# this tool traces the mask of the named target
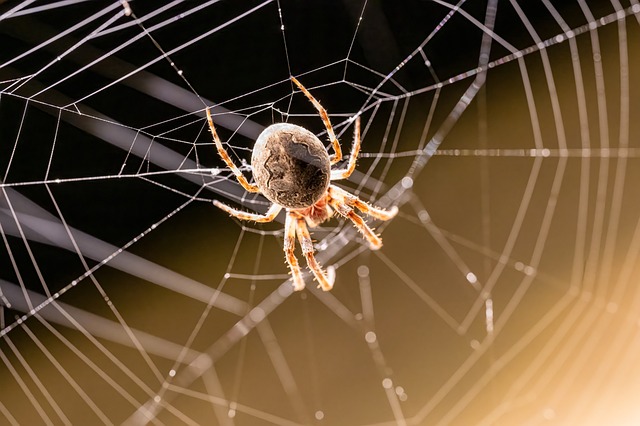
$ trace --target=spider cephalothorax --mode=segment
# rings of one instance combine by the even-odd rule
[[[316,107],[324,123],[335,154],[330,156],[319,139],[305,128],[290,123],[279,123],[269,126],[259,135],[253,150],[251,162],[253,176],[256,184],[250,184],[228,155],[217,133],[208,108],[207,118],[218,152],[239,182],[248,192],[261,192],[273,204],[264,215],[241,211],[214,200],[214,205],[242,220],[252,220],[258,222],[271,222],[282,209],[286,209],[284,244],[285,257],[291,271],[295,291],[302,290],[305,286],[297,259],[294,253],[296,235],[299,241],[308,266],[323,290],[328,291],[333,285],[315,259],[313,245],[307,226],[316,226],[330,218],[335,211],[342,216],[351,220],[368,241],[371,249],[376,250],[382,246],[381,240],[355,211],[355,209],[381,220],[389,220],[397,214],[397,207],[386,210],[371,206],[352,194],[330,183],[334,180],[346,179],[353,173],[360,148],[360,120],[356,118],[353,147],[346,168],[342,169],[331,168],[342,159],[341,147],[335,135],[326,110],[296,78],[290,78]]]

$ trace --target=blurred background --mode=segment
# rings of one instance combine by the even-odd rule
[[[64,1],[0,3],[0,384],[0,424],[310,425],[634,425],[640,423],[639,318],[640,199],[636,185],[640,177],[639,76],[640,4],[636,1],[365,1],[361,0],[108,2]],[[337,217],[312,230],[319,261],[336,276],[334,290],[322,293],[308,273],[304,292],[293,292],[283,254],[283,213],[271,224],[257,224],[233,219],[210,204],[215,199],[248,211],[265,212],[269,204],[262,196],[245,192],[219,158],[205,120],[204,108],[211,106],[218,131],[233,159],[249,178],[252,144],[264,127],[282,120],[302,125],[327,141],[326,130],[315,109],[288,80],[293,74],[326,106],[345,153],[351,149],[354,116],[361,116],[363,136],[357,171],[339,186],[380,207],[399,206],[399,216],[383,224],[366,218],[382,237],[384,248],[373,253],[351,224]]]

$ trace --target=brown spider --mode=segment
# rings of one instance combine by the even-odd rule
[[[213,204],[238,219],[259,222],[270,222],[274,220],[282,208],[286,209],[284,248],[286,261],[291,271],[294,289],[302,290],[305,286],[297,259],[294,253],[296,234],[300,243],[309,268],[324,291],[330,291],[333,285],[314,257],[314,248],[307,225],[315,227],[331,217],[334,210],[344,217],[350,219],[368,241],[371,249],[378,250],[383,242],[354,210],[354,208],[372,217],[386,221],[395,216],[398,210],[395,205],[389,210],[373,207],[346,191],[329,183],[335,180],[347,179],[354,171],[360,148],[360,119],[356,118],[353,145],[346,169],[334,169],[330,168],[342,159],[341,147],[336,137],[326,110],[295,77],[290,78],[318,110],[325,126],[335,154],[330,156],[321,141],[307,129],[290,123],[278,123],[269,126],[260,134],[254,146],[251,161],[252,174],[256,184],[251,184],[233,162],[224,148],[215,128],[209,109],[206,110],[209,125],[219,154],[244,188],[251,193],[261,192],[272,204],[264,215],[240,211],[214,199]]]

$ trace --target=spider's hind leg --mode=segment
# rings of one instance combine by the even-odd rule
[[[342,152],[340,144],[333,129],[330,119],[326,110],[314,96],[294,77],[292,75],[291,80],[298,87],[314,106],[318,112],[325,126],[335,154],[330,157],[330,163],[333,165],[342,160]]]
[[[223,146],[221,141],[217,133],[209,108],[206,109],[207,120],[217,149],[220,156],[225,163],[231,170],[240,184],[249,192],[255,193],[259,192],[259,188],[255,185],[249,183],[243,174],[233,162],[229,155]]]
[[[354,130],[353,143],[351,151],[346,168],[342,169],[331,170],[330,180],[338,180],[347,179],[354,172],[361,147],[360,122],[360,117],[358,116],[355,121]]]

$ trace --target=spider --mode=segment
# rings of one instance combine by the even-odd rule
[[[371,249],[376,250],[381,247],[382,241],[356,212],[355,208],[366,215],[385,221],[394,217],[399,209],[395,206],[388,210],[371,206],[354,195],[330,183],[332,181],[346,179],[354,172],[360,148],[360,119],[356,118],[353,145],[346,168],[335,169],[331,167],[341,161],[342,153],[340,144],[336,137],[327,112],[314,97],[295,77],[291,77],[292,82],[303,92],[317,110],[326,128],[334,153],[330,156],[322,143],[312,132],[298,125],[287,123],[272,124],[261,133],[255,143],[251,159],[251,168],[255,184],[250,183],[228,155],[216,131],[209,109],[206,110],[208,122],[218,152],[222,159],[231,170],[240,184],[249,192],[263,194],[272,204],[265,214],[260,214],[241,211],[215,200],[212,204],[238,219],[264,223],[273,221],[282,209],[286,210],[284,230],[284,248],[286,262],[291,272],[294,290],[298,291],[304,289],[305,285],[297,258],[294,253],[296,235],[299,241],[308,266],[323,291],[330,291],[333,285],[315,258],[313,245],[308,228],[317,226],[332,217],[334,211],[351,221],[367,240]]]

